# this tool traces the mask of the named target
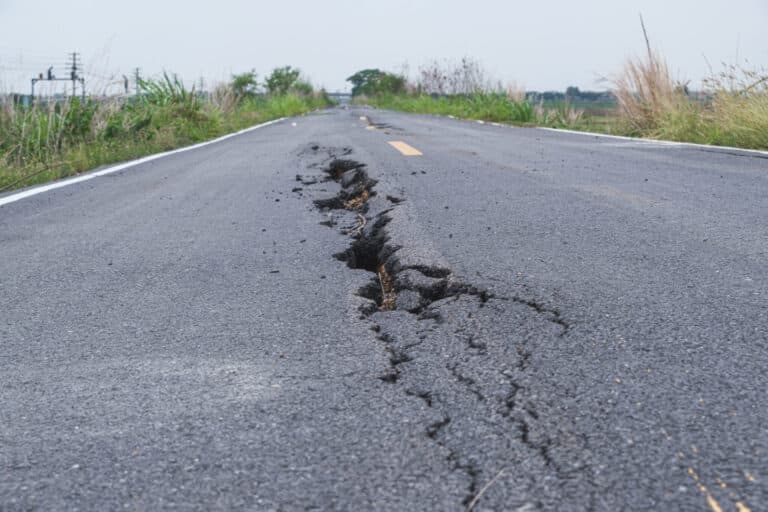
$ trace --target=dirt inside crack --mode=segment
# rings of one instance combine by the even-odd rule
[[[387,267],[386,262],[395,249],[387,245],[387,240],[383,229],[390,220],[385,216],[381,216],[370,226],[366,224],[367,229],[362,228],[348,249],[333,256],[338,260],[346,262],[347,266],[354,269],[362,269],[374,274],[370,282],[358,291],[359,295],[370,300],[372,304],[363,306],[363,313],[370,314],[376,311],[393,311],[396,306],[396,297],[394,279],[391,272]]]
[[[395,309],[396,305],[396,295],[394,281],[384,264],[380,264],[377,268],[377,273],[381,287],[382,295],[382,299],[379,308],[382,311],[391,311]]]
[[[371,196],[370,191],[364,188],[360,194],[348,200],[343,203],[344,208],[348,210],[357,210],[361,208]]]

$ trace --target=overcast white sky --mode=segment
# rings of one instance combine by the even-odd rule
[[[29,91],[29,78],[55,64],[61,77],[68,52],[80,51],[87,66],[89,84],[101,85],[139,66],[147,76],[166,70],[175,72],[190,82],[205,76],[207,83],[224,80],[231,74],[254,68],[262,76],[275,66],[290,64],[301,68],[314,82],[331,90],[344,90],[346,77],[362,68],[375,67],[399,71],[406,62],[413,74],[431,58],[457,60],[466,55],[480,60],[492,76],[502,81],[515,81],[529,90],[562,89],[572,84],[584,89],[605,89],[597,80],[619,70],[625,57],[643,52],[643,40],[637,14],[642,11],[652,43],[664,53],[677,77],[697,84],[708,73],[707,60],[717,69],[723,61],[734,63],[738,60],[768,67],[768,0],[579,0],[521,1],[477,0],[302,1],[296,0],[268,1],[222,0],[204,3],[165,0],[117,2],[106,0],[0,0],[0,91]]]

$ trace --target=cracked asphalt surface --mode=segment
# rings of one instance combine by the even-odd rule
[[[319,112],[0,207],[0,510],[468,510],[716,510],[758,511],[768,507],[768,271],[768,156],[752,153],[504,127],[354,107]],[[388,144],[402,140],[424,155],[406,157]],[[340,160],[354,161],[337,174],[330,172]]]

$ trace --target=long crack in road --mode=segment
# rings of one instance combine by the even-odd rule
[[[354,151],[311,144],[309,149],[298,152],[307,159],[307,169],[321,168],[327,179],[340,183],[337,195],[313,201],[322,210],[348,210],[366,217],[363,230],[340,228],[340,234],[351,237],[350,248],[333,256],[354,269],[364,269],[372,274],[371,283],[357,291],[366,301],[359,307],[390,356],[390,371],[380,377],[384,381],[398,386],[407,397],[418,397],[433,413],[436,420],[423,426],[425,436],[446,450],[446,458],[454,469],[465,474],[467,483],[461,506],[515,507],[520,510],[549,509],[557,506],[569,486],[586,486],[585,503],[572,505],[594,509],[590,468],[579,461],[563,461],[557,456],[558,442],[536,427],[541,419],[536,397],[526,394],[526,372],[531,355],[526,336],[492,329],[497,316],[515,315],[532,325],[525,330],[543,338],[561,338],[568,333],[568,325],[559,312],[537,302],[534,298],[497,296],[456,276],[443,259],[426,260],[418,247],[409,247],[406,242],[399,242],[398,225],[409,221],[398,212],[407,198],[380,200],[375,190],[377,181],[370,176],[365,164],[348,158]],[[585,448],[575,433],[568,433],[566,440],[571,458],[575,446]],[[347,225],[350,221],[349,215],[343,215],[326,226]],[[322,174],[308,181],[321,184]],[[562,424],[558,439],[566,432]]]

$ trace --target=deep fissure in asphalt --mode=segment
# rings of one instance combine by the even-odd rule
[[[527,396],[524,376],[532,354],[524,342],[513,348],[514,361],[513,368],[503,368],[498,371],[504,385],[499,387],[499,376],[493,382],[473,377],[480,360],[492,357],[481,332],[476,332],[473,315],[480,314],[492,300],[521,305],[555,327],[558,337],[566,336],[570,328],[559,311],[534,300],[521,297],[497,297],[485,289],[464,282],[443,264],[415,263],[399,256],[405,248],[392,241],[393,218],[404,199],[387,196],[387,206],[378,201],[376,208],[371,208],[370,200],[377,197],[376,186],[378,182],[370,177],[366,164],[347,158],[353,151],[349,148],[330,148],[313,145],[312,154],[326,152],[328,157],[307,167],[322,170],[326,180],[338,183],[340,188],[333,197],[316,199],[314,205],[327,213],[337,210],[351,211],[365,220],[350,228],[341,227],[340,232],[352,238],[348,248],[332,256],[351,268],[364,270],[372,274],[370,282],[359,289],[357,294],[368,300],[359,308],[363,317],[372,320],[377,339],[383,343],[389,358],[389,369],[380,377],[381,381],[402,386],[404,394],[418,398],[439,417],[424,426],[424,435],[447,453],[446,458],[453,469],[466,475],[467,487],[461,505],[468,506],[485,483],[498,473],[499,467],[490,467],[469,448],[455,439],[466,422],[495,421],[499,426],[509,421],[509,427],[496,434],[504,445],[514,439],[529,449],[556,479],[565,478],[551,454],[551,440],[548,435],[534,430],[540,416],[536,405]],[[416,364],[423,345],[430,336],[444,331],[462,335],[465,347],[449,347],[453,351],[465,354],[458,359],[448,359],[443,365],[444,378],[462,389],[462,400],[469,400],[463,410],[443,397],[443,390],[436,382],[424,383],[424,376],[414,372],[404,372],[403,368]],[[392,326],[383,315],[408,315],[415,322],[407,334],[391,332]],[[453,316],[460,300],[464,310],[468,310],[467,319],[460,322]],[[331,217],[321,223],[332,228],[341,222]],[[323,179],[302,177],[302,182]],[[470,327],[457,327],[467,321]]]
[[[333,256],[354,269],[364,269],[377,275],[372,284],[364,287],[359,291],[360,295],[374,302],[376,307],[364,306],[363,313],[370,314],[378,310],[403,310],[416,314],[421,313],[436,301],[465,294],[477,296],[483,304],[492,296],[486,291],[463,283],[453,278],[450,270],[438,266],[404,265],[399,260],[396,253],[402,248],[391,244],[385,230],[390,221],[389,209],[379,213],[372,219],[366,219],[364,229],[352,233],[353,241],[348,249]],[[375,187],[377,182],[368,175],[365,164],[354,160],[334,158],[324,170],[330,180],[337,182],[341,187],[338,193],[331,198],[317,199],[313,202],[319,209],[342,209],[359,212],[363,216],[368,210],[368,200],[376,195]],[[402,198],[386,198],[396,206],[402,202]]]
[[[439,310],[429,308],[436,302],[465,295],[476,297],[481,308],[492,296],[486,291],[463,283],[454,278],[451,271],[440,266],[404,265],[396,255],[401,248],[391,244],[386,229],[391,220],[389,216],[391,209],[387,209],[370,218],[366,217],[363,229],[342,231],[353,238],[347,250],[332,256],[354,269],[362,269],[374,274],[370,282],[358,290],[358,295],[369,300],[359,309],[365,317],[381,312],[400,310],[417,316],[419,320],[443,321]],[[336,150],[323,147],[332,159],[323,170],[328,179],[339,183],[340,189],[335,196],[315,200],[314,204],[322,210],[350,210],[364,216],[368,211],[367,201],[376,195],[375,187],[377,182],[369,177],[365,164],[349,159],[335,158]],[[473,462],[464,460],[460,452],[444,442],[442,429],[452,420],[445,412],[443,419],[425,426],[425,436],[449,452],[447,458],[455,470],[464,472],[470,481],[462,505],[467,506],[475,497],[479,489],[481,471]],[[381,325],[373,324],[373,330],[378,332],[377,339],[383,342],[389,356],[390,370],[379,377],[383,382],[398,383],[401,374],[400,366],[412,360],[406,349],[400,348],[387,334],[381,333]],[[430,392],[419,393],[407,388],[404,393],[420,398],[430,409],[433,404]],[[387,200],[395,207],[405,201],[401,198],[388,195]],[[463,384],[469,384],[471,379],[456,379]],[[320,145],[312,145],[312,151],[321,150]],[[325,220],[324,225],[331,227],[336,224]],[[304,177],[297,177],[301,182],[306,182]],[[352,152],[341,150],[347,155]]]

